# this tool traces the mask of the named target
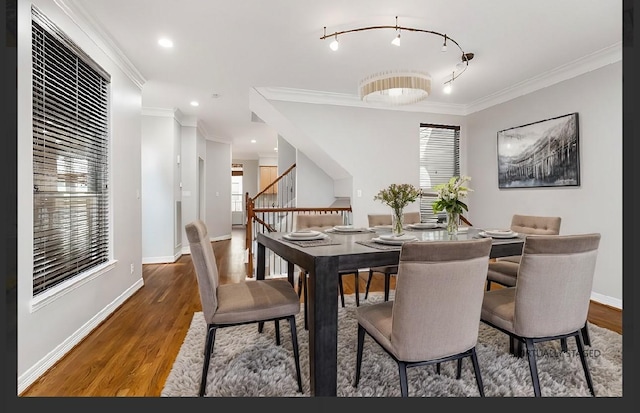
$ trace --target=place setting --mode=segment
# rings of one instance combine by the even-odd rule
[[[503,239],[517,238],[520,234],[509,229],[487,229],[479,231],[478,236],[486,238]]]
[[[396,249],[404,244],[404,243],[409,242],[418,241],[418,238],[414,235],[402,233],[398,234],[390,234],[381,234],[376,237],[370,239],[365,241],[356,241],[356,243],[374,248],[381,249]]]
[[[305,229],[291,232],[283,235],[282,239],[300,246],[305,247],[328,245],[334,245],[339,244],[339,242],[335,242],[330,236],[325,233],[318,231]]]
[[[324,231],[327,233],[346,234],[360,233],[371,232],[370,228],[356,227],[352,225],[338,225]]]

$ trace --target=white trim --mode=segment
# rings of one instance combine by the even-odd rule
[[[598,293],[592,292],[591,295],[591,300],[592,300],[601,304],[610,306],[621,310],[622,308],[622,300],[612,297],[603,295]]]
[[[174,263],[180,258],[181,254],[181,252],[177,253],[173,256],[169,256],[147,257],[143,257],[142,260],[142,264],[155,264]]]
[[[110,260],[110,261],[95,267],[77,276],[75,276],[33,297],[30,303],[30,308],[31,314],[35,312],[55,301],[70,292],[78,288],[96,278],[114,269],[118,261],[116,260]]]
[[[144,285],[143,279],[139,279],[118,297],[88,321],[43,358],[33,365],[24,373],[18,377],[18,395],[24,391],[72,349],[76,345],[89,335],[92,331],[112,314],[129,298]]]
[[[464,116],[533,92],[538,90],[617,62],[622,60],[622,41],[618,43],[529,79],[497,92],[479,99],[467,105],[463,105],[432,103],[426,100],[414,105],[389,106],[362,102],[356,95],[290,88],[274,87],[257,87],[253,88],[266,100],[286,101],[302,103],[323,104],[416,112],[422,112]]]
[[[162,108],[148,107],[142,107],[142,111],[141,114],[145,116],[167,117],[174,118],[175,116],[175,110],[173,109]]]
[[[60,9],[91,39],[133,82],[141,90],[146,80],[133,64],[120,49],[98,22],[75,0],[54,0]]]
[[[466,115],[482,110],[487,108],[533,92],[538,90],[581,75],[619,61],[622,60],[622,41],[611,46],[536,76],[532,78],[475,101],[467,106]]]

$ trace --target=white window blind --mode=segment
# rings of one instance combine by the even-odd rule
[[[33,181],[34,221],[33,296],[108,261],[109,255],[109,190],[108,186],[109,120],[108,100],[110,76],[89,57],[36,8],[32,6],[33,135]]]
[[[433,186],[448,182],[450,178],[460,174],[459,147],[460,126],[420,124],[420,186],[424,194],[421,198],[420,203],[421,218],[423,222],[436,217],[431,206],[436,197]]]

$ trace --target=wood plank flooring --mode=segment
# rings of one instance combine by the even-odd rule
[[[188,329],[194,312],[201,311],[198,289],[190,255],[183,255],[177,262],[170,264],[143,265],[143,277],[145,285],[88,336],[29,387],[20,396],[42,396],[55,397],[94,396],[155,397],[159,396]],[[244,229],[234,227],[231,240],[214,242],[213,246],[218,265],[221,283],[234,283],[245,279],[246,269],[244,262]],[[618,309],[591,302],[588,320],[597,325],[622,333],[622,312]],[[383,275],[374,275],[370,291],[383,291]],[[352,294],[354,290],[353,277],[344,277],[344,294]],[[363,299],[368,273],[360,272],[359,288]],[[394,288],[395,276],[390,287]]]

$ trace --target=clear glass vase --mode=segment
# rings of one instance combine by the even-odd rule
[[[404,217],[403,210],[401,209],[394,209],[392,215],[392,233],[398,235],[403,233],[404,231]]]
[[[457,234],[458,230],[459,222],[459,213],[455,212],[451,212],[447,211],[447,232],[449,235],[453,235]]]

